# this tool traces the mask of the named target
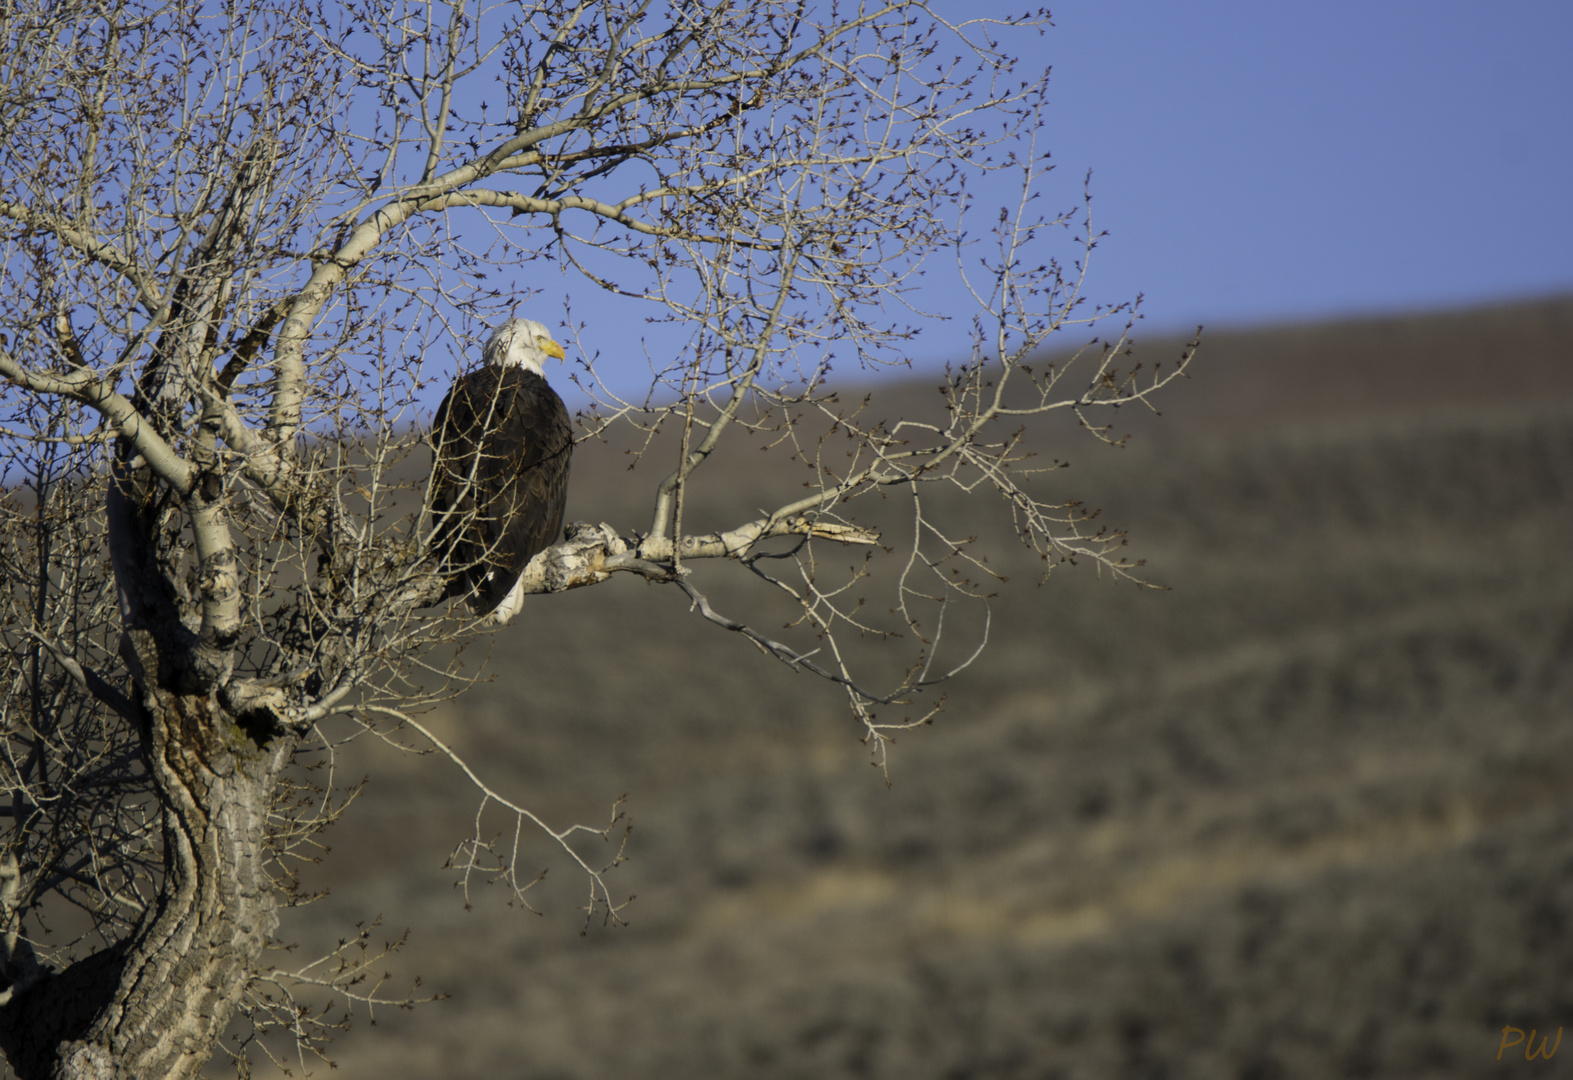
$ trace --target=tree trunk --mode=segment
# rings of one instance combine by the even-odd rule
[[[242,994],[252,967],[277,924],[273,888],[265,870],[265,829],[275,777],[292,750],[293,736],[281,735],[260,746],[209,697],[154,690],[144,694],[146,759],[163,803],[164,875],[157,902],[135,934],[116,948],[87,957],[59,974],[44,974],[0,1012],[0,1037],[20,1080],[160,1080],[195,1076],[209,1057]]]

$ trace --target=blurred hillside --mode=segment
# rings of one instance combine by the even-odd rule
[[[1034,587],[1041,565],[1005,538],[988,541],[991,563],[1010,577],[983,660],[953,683],[940,721],[899,740],[887,790],[832,689],[791,673],[687,612],[680,594],[631,579],[538,600],[494,642],[490,682],[432,721],[491,781],[555,823],[603,821],[621,794],[635,826],[613,889],[638,895],[624,928],[579,930],[584,883],[544,845],[530,841],[521,861],[552,870],[532,897],[544,918],[507,907],[500,888],[461,897],[441,863],[471,828],[477,800],[451,765],[360,742],[339,755],[340,775],[373,777],[312,880],[332,893],[284,921],[307,955],[373,914],[414,936],[388,969],[453,994],[450,1001],[358,1022],[330,1051],[342,1076],[533,1077],[1246,1078],[1564,1075],[1565,1062],[1496,1062],[1501,1029],[1573,1026],[1573,299],[1485,310],[1208,335],[1191,378],[1123,451],[1067,430],[1053,442],[1074,464],[1043,482],[1104,509],[1167,592],[1111,585],[1069,566]],[[651,475],[588,443],[576,457],[572,517],[638,525]],[[766,463],[695,511],[740,520],[779,479]],[[881,390],[875,408],[909,416],[938,402],[930,379]],[[1139,341],[1138,357],[1171,362],[1181,342]],[[750,590],[718,579],[716,595],[741,608]],[[946,511],[958,519],[992,514],[952,497]]]

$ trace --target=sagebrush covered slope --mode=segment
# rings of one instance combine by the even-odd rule
[[[633,857],[613,878],[635,901],[628,928],[577,935],[582,886],[539,844],[525,854],[553,871],[540,889],[541,920],[480,891],[468,912],[439,865],[474,814],[474,800],[445,763],[369,749],[340,770],[374,769],[366,801],[335,829],[321,877],[333,894],[291,917],[302,938],[329,939],[370,913],[416,932],[396,971],[418,972],[454,999],[358,1027],[333,1047],[342,1076],[558,1077],[1399,1077],[1496,1075],[1500,1029],[1573,1025],[1573,410],[1573,324],[1564,303],[1409,321],[1404,333],[1332,327],[1322,343],[1361,340],[1393,364],[1345,391],[1426,383],[1413,408],[1329,410],[1323,393],[1297,424],[1234,413],[1227,392],[1210,411],[1198,391],[1176,404],[1174,430],[1120,452],[1068,443],[1074,466],[1044,481],[1103,506],[1169,592],[1113,587],[1066,567],[999,600],[991,651],[955,685],[940,722],[900,740],[887,791],[828,688],[792,675],[687,613],[678,595],[631,580],[537,601],[494,645],[496,681],[464,698],[440,724],[494,779],[556,821],[597,820],[627,792]],[[1240,379],[1297,384],[1304,330],[1255,334]],[[642,517],[586,452],[569,517]],[[1537,377],[1475,409],[1482,362],[1519,379],[1532,352]],[[1023,584],[1041,570],[1020,550],[995,543],[993,565]],[[1459,362],[1446,341],[1497,340],[1503,353]]]

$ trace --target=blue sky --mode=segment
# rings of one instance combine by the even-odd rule
[[[1432,310],[1573,291],[1573,0],[1324,0],[1315,4],[1257,0],[1068,0],[1052,5],[1053,28],[1012,35],[1020,78],[1032,80],[1051,67],[1050,108],[1036,144],[1056,163],[1039,204],[1046,213],[1076,206],[1090,169],[1095,227],[1109,233],[1095,254],[1085,296],[1110,305],[1144,295],[1139,335],[1399,311]],[[559,328],[558,305],[571,298],[577,318],[596,312],[584,349],[599,355],[598,373],[620,392],[637,395],[650,380],[645,354],[666,358],[683,347],[684,328],[649,326],[645,306],[614,300],[573,272],[551,281],[542,263],[522,273],[537,295],[523,311]],[[936,253],[913,305],[962,318],[923,325],[908,358],[924,370],[968,355],[973,306],[957,288],[949,251]],[[1017,202],[1019,177],[1004,174],[991,186],[975,183],[974,235],[989,232],[995,206]],[[1030,0],[933,0],[934,8],[957,21],[1030,7]],[[1093,332],[1077,327],[1050,347],[1073,345],[1116,329],[1106,323]],[[1064,243],[1051,251],[1067,262],[1078,254]]]
[[[1054,30],[1026,44],[1028,65],[1052,65],[1050,126],[1043,139],[1055,157],[1059,190],[1092,168],[1095,221],[1112,234],[1098,251],[1091,283],[1093,298],[1110,301],[1145,292],[1146,331],[1203,322],[1216,327],[1400,309],[1432,308],[1573,290],[1573,4],[1567,0],[1263,2],[1259,0],[1069,0],[1053,5]],[[954,9],[979,11],[978,1]]]
[[[1066,0],[1052,6],[1053,28],[1010,38],[1024,80],[1051,68],[1050,109],[1037,143],[1055,163],[1039,206],[1051,212],[1076,206],[1090,168],[1095,226],[1109,233],[1095,253],[1085,296],[1110,305],[1144,294],[1139,335],[1399,311],[1432,310],[1573,291],[1573,0],[1327,0],[1314,4],[1254,0]],[[967,355],[974,307],[957,290],[950,253],[938,253],[914,304],[961,318],[924,325],[908,356],[916,368],[930,369]],[[634,393],[648,380],[642,349],[664,356],[679,346],[632,309],[588,342],[604,359],[599,371],[623,392]],[[995,0],[933,0],[936,9],[957,21],[1030,6]],[[562,284],[539,282],[543,311],[567,292],[581,307],[605,298],[572,274]],[[978,210],[1017,202],[1019,178],[1007,174],[993,187],[974,183]],[[1073,330],[1050,347],[1075,345],[1114,326]],[[973,217],[975,234],[988,232],[993,212]],[[1078,253],[1064,244],[1053,252],[1071,260]]]

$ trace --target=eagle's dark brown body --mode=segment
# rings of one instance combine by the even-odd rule
[[[488,365],[460,377],[438,408],[434,424],[433,520],[437,530],[434,545],[445,569],[453,574],[444,596],[474,595],[471,602],[477,613],[490,612],[503,601],[533,556],[556,541],[562,528],[573,439],[569,416],[562,400],[543,377],[525,367]]]

